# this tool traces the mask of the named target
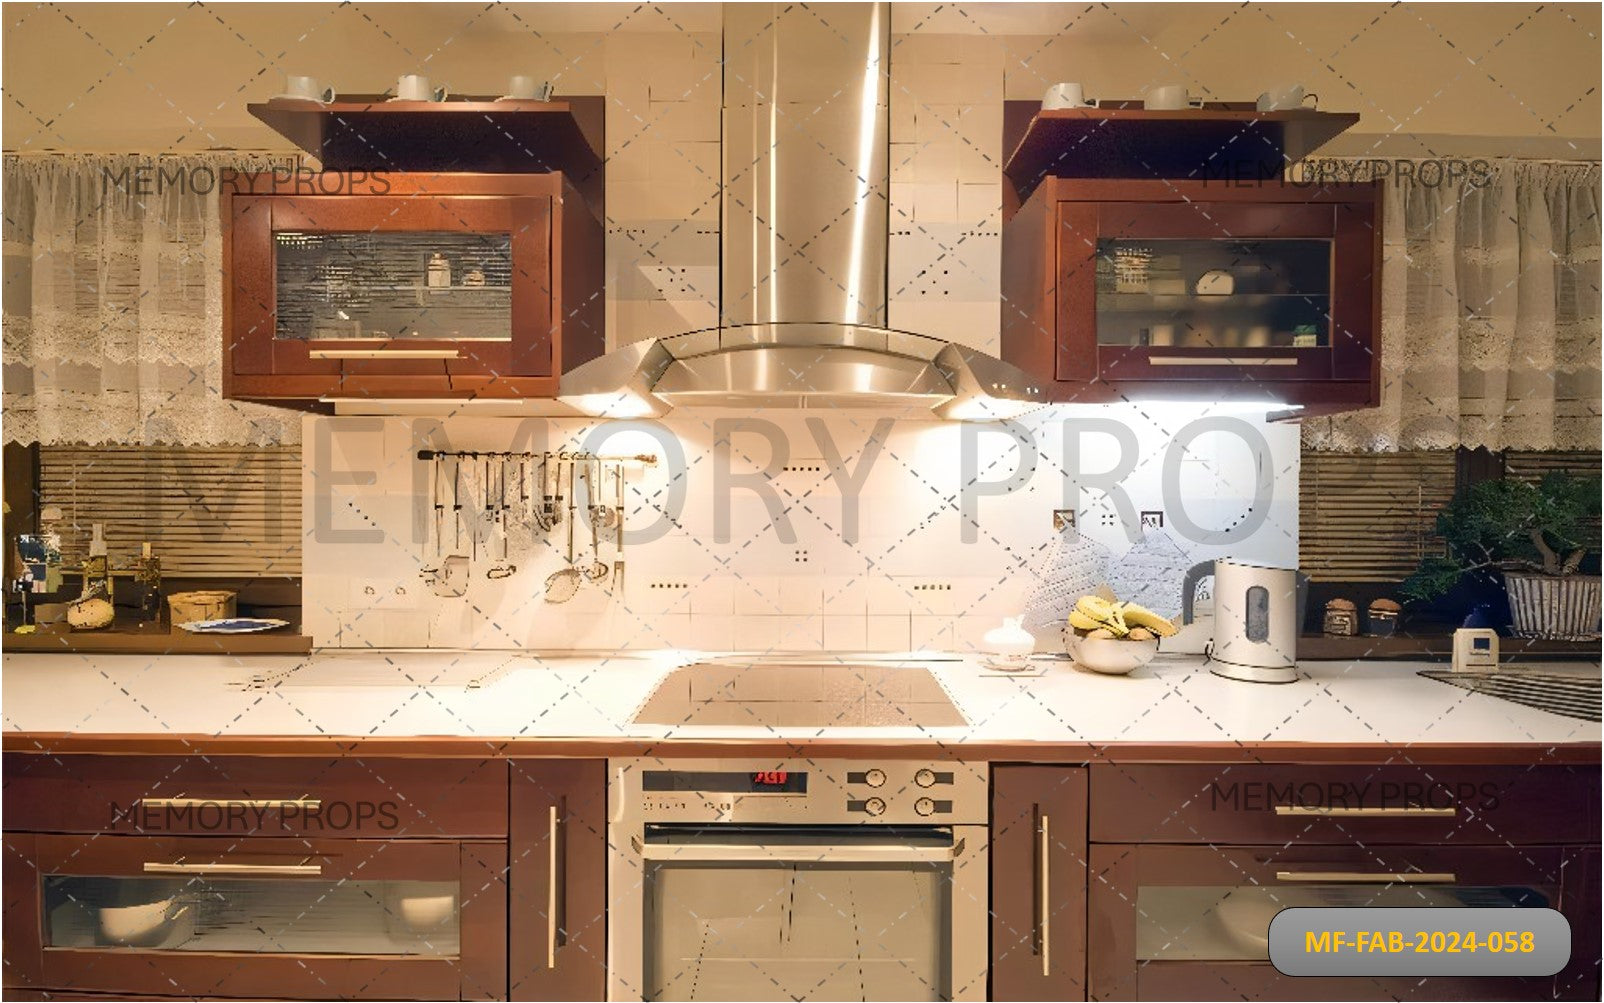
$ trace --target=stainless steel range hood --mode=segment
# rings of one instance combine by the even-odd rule
[[[889,4],[802,4],[732,3],[724,5],[723,134],[720,327],[629,344],[562,376],[561,399],[587,414],[617,417],[658,416],[675,407],[879,408],[974,420],[1011,418],[1040,404],[1040,389],[1017,368],[973,349],[924,335],[887,329],[889,182]]]

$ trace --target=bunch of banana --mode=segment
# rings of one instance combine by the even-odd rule
[[[1135,603],[1114,601],[1095,595],[1087,595],[1080,598],[1068,618],[1071,627],[1090,636],[1150,640],[1156,637],[1166,637],[1174,635],[1178,629],[1169,620]]]

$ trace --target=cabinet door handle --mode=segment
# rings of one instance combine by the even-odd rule
[[[1452,818],[1457,816],[1457,806],[1441,807],[1406,806],[1388,807],[1334,807],[1291,805],[1276,805],[1273,809],[1277,816],[1306,816],[1352,818]]]
[[[317,798],[221,798],[173,797],[169,798],[141,798],[139,802],[142,808],[158,810],[175,810],[196,809],[205,806],[212,806],[228,808],[239,807],[257,810],[294,808],[306,813],[315,813],[321,809],[321,800]]]
[[[1193,357],[1183,356],[1162,356],[1154,355],[1148,357],[1148,364],[1159,366],[1296,366],[1299,359],[1283,356],[1236,356],[1230,357],[1208,356]]]
[[[198,862],[192,863],[183,861],[167,862],[146,861],[142,866],[143,873],[158,874],[185,874],[270,877],[277,876],[321,876],[323,869],[321,863],[279,864],[258,864],[215,862]]]
[[[1050,851],[1051,847],[1050,830],[1050,816],[1045,813],[1041,815],[1039,838],[1040,845],[1039,892],[1039,910],[1038,923],[1042,972],[1043,977],[1050,977],[1051,962],[1050,957]]]
[[[1278,881],[1289,882],[1318,883],[1431,884],[1452,884],[1457,882],[1457,874],[1450,872],[1406,872],[1380,873],[1345,871],[1278,871],[1275,876]]]
[[[559,861],[558,843],[560,827],[559,807],[554,803],[549,809],[548,860],[549,865],[548,884],[548,929],[547,933],[548,969],[555,969],[559,927],[558,922],[560,866]]]
[[[308,349],[308,358],[318,360],[371,359],[452,360],[461,358],[460,349],[387,349],[383,348],[353,349]]]

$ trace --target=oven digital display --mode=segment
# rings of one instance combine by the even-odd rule
[[[762,793],[806,794],[808,773],[784,770],[760,771],[697,771],[647,770],[642,773],[642,789],[646,792]]]

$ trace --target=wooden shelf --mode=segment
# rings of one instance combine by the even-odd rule
[[[1391,637],[1308,635],[1300,636],[1297,646],[1297,658],[1305,660],[1410,660],[1422,658],[1452,658],[1453,634],[1441,634],[1395,635]],[[1499,642],[1500,659],[1507,660],[1513,656],[1524,660],[1541,659],[1598,660],[1601,650],[1599,642],[1572,642],[1510,637],[1500,637]]]
[[[1022,202],[1044,177],[1083,178],[1161,178],[1250,182],[1280,178],[1286,167],[1299,161],[1359,121],[1358,113],[1335,113],[1306,109],[1260,112],[1250,103],[1216,103],[1197,109],[1168,111],[1146,110],[1137,102],[1110,103],[1098,108],[1042,110],[1037,102],[1011,101],[1005,105],[1004,149],[1009,153],[1003,170]]]
[[[180,631],[170,633],[163,627],[142,630],[132,627],[93,631],[74,631],[66,630],[18,634],[8,631],[4,634],[3,647],[6,653],[64,653],[211,655],[241,655],[306,654],[312,650],[312,637],[298,633],[294,624],[277,630],[251,634],[196,634]]]
[[[377,95],[357,95],[328,104],[283,98],[247,106],[250,113],[319,161],[325,171],[372,171],[526,173],[563,172],[583,192],[588,182],[599,179],[602,167],[604,99],[600,97],[568,97],[545,101],[498,101],[487,97],[437,102],[391,101]]]

